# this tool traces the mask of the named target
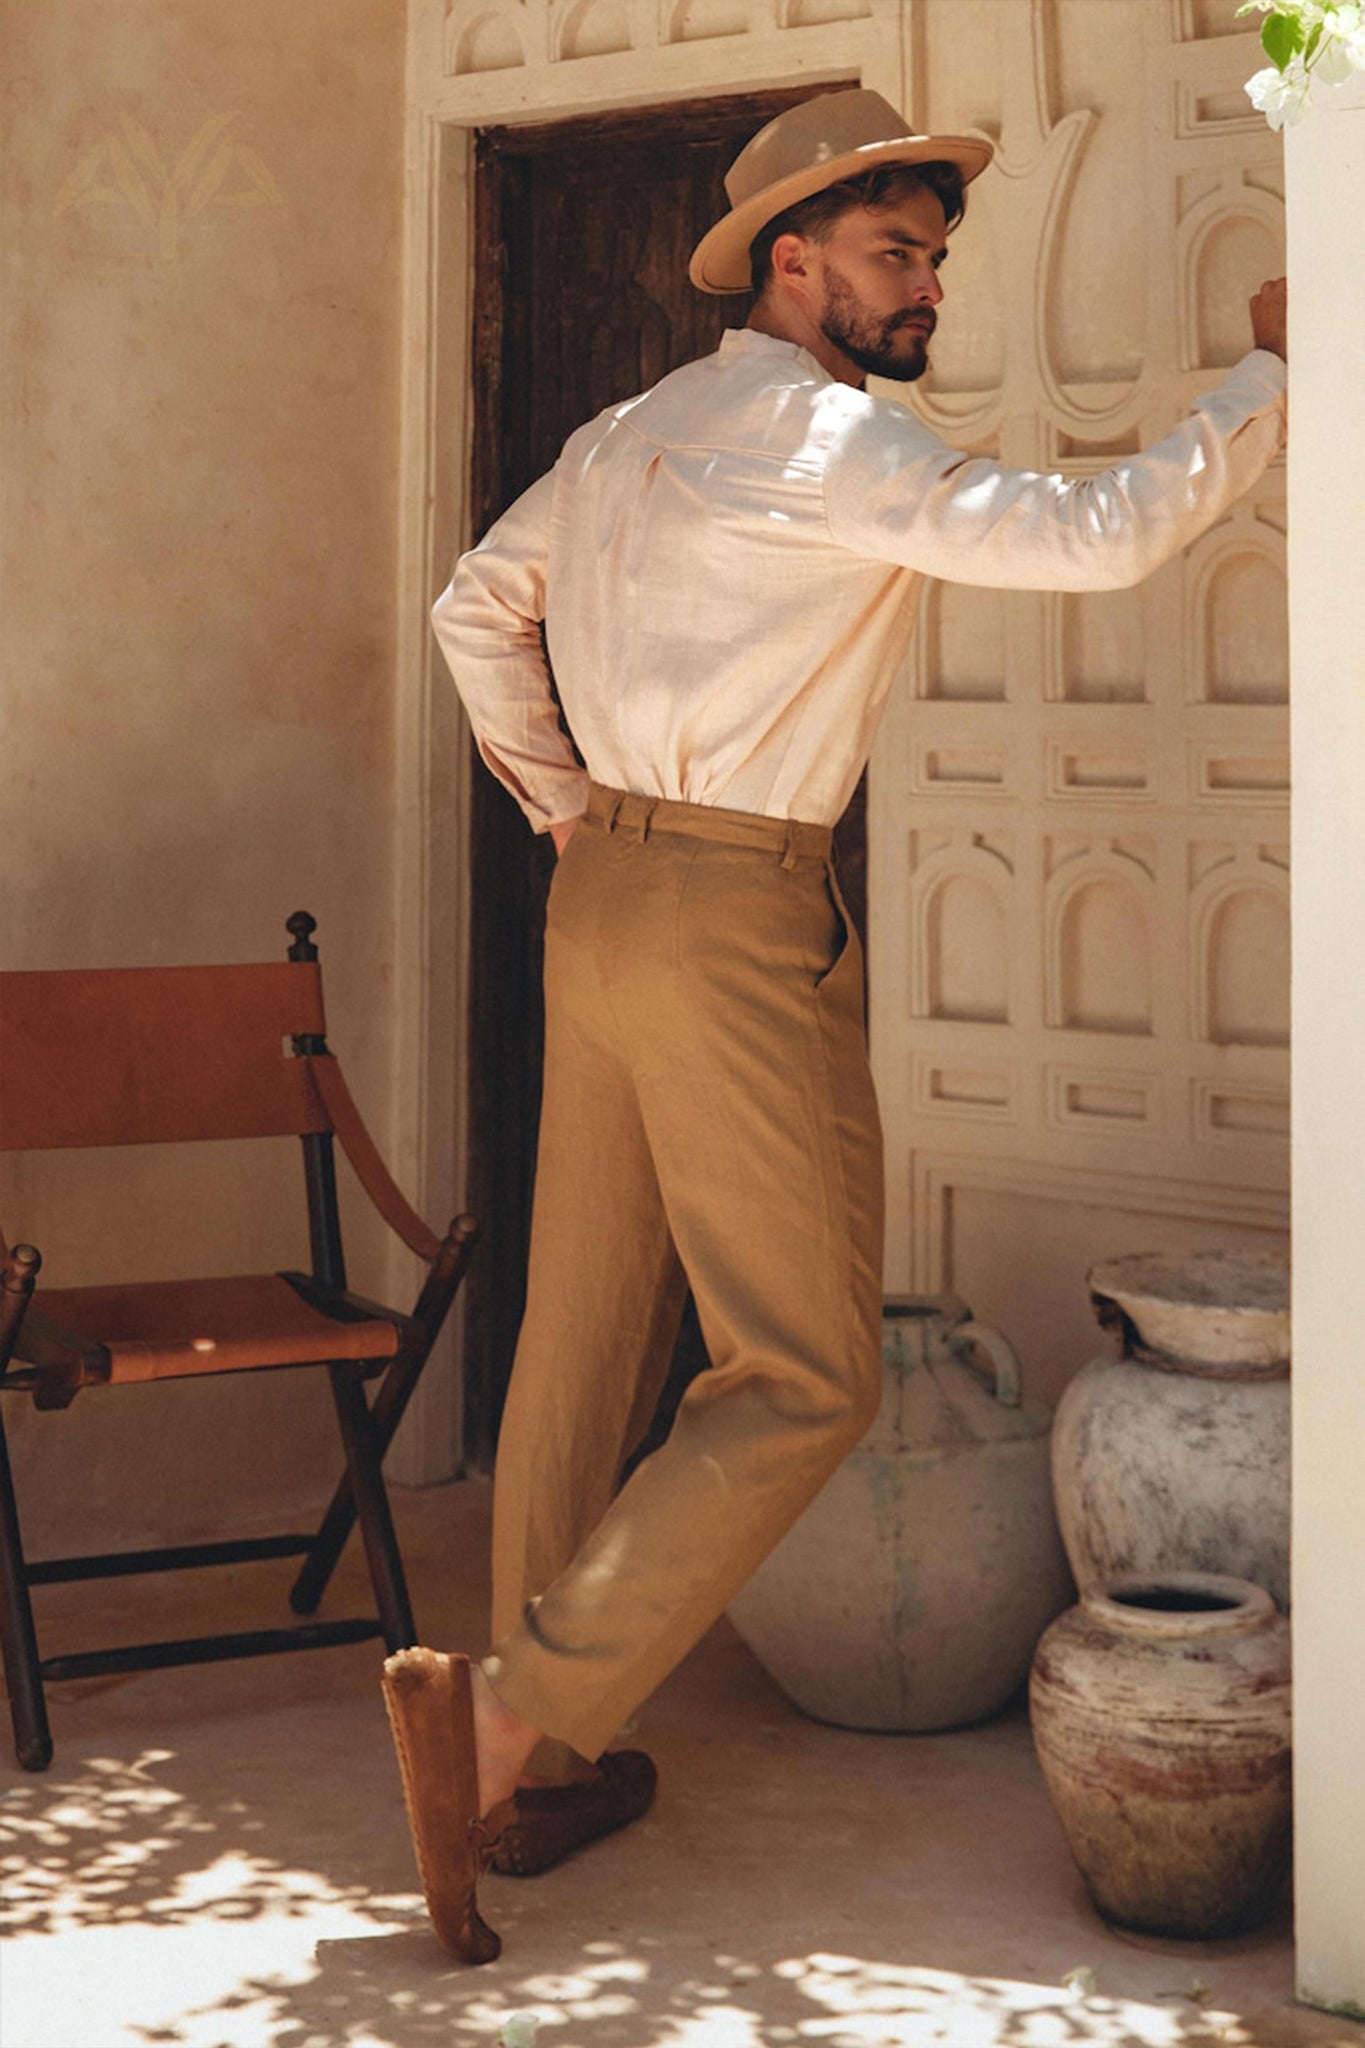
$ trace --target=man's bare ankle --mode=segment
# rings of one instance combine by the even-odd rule
[[[481,1810],[486,1814],[492,1807],[513,1796],[527,1763],[543,1733],[500,1700],[477,1665],[471,1671],[476,1746]]]

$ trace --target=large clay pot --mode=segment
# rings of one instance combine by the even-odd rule
[[[884,1326],[884,1397],[876,1424],[729,1608],[738,1631],[794,1703],[813,1717],[850,1727],[909,1732],[965,1725],[999,1710],[1023,1681],[1039,1634],[1074,1595],[1050,1500],[1047,1408],[1020,1400],[1018,1361],[1003,1336],[971,1321],[966,1306],[950,1298],[888,1301]]]
[[[1120,1925],[1150,1934],[1216,1939],[1256,1926],[1273,1907],[1289,1868],[1291,1840],[1289,1628],[1264,1589],[1234,1578],[1191,1573],[1120,1579],[1082,1594],[1081,1603],[1054,1622],[1037,1648],[1030,1685],[1033,1734],[1047,1785],[1076,1863],[1101,1914]]]
[[[1058,1406],[1052,1442],[1054,1491],[1059,1525],[1076,1581],[1084,1588],[1122,1574],[1198,1570],[1243,1577],[1265,1587],[1283,1610],[1289,1601],[1290,1461],[1288,1261],[1274,1253],[1205,1252],[1181,1259],[1151,1254],[1098,1266],[1089,1277],[1098,1316],[1121,1334],[1122,1356],[1096,1359],[1073,1378]]]

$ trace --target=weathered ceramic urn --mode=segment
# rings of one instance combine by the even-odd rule
[[[1054,1488],[1059,1524],[1076,1581],[1083,1587],[1126,1573],[1201,1570],[1243,1577],[1267,1588],[1282,1610],[1288,1607],[1290,1514],[1289,1272],[1287,1258],[1280,1253],[1214,1249],[1183,1257],[1151,1253],[1094,1267],[1088,1279],[1099,1320],[1120,1333],[1122,1355],[1095,1359],[1074,1377],[1059,1402],[1052,1442]]]
[[[1038,1646],[1029,1687],[1033,1734],[1047,1785],[1077,1865],[1100,1912],[1119,1925],[1149,1934],[1206,1940],[1233,1935],[1258,1925],[1274,1906],[1288,1871],[1291,1847],[1290,1628],[1262,1587],[1216,1574],[1176,1573],[1122,1578],[1082,1593],[1080,1604],[1054,1622]]]
[[[883,1349],[884,1395],[876,1424],[729,1608],[735,1627],[791,1700],[814,1718],[856,1728],[910,1732],[960,1726],[984,1718],[1003,1706],[1025,1677],[1037,1638],[1074,1594],[1052,1507],[1048,1452],[1049,1410],[1020,1398],[1018,1360],[1002,1335],[972,1321],[964,1304],[947,1298],[910,1298],[886,1303]]]

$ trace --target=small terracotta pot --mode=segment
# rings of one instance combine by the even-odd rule
[[[1081,1602],[1053,1623],[1038,1646],[1029,1687],[1034,1738],[1047,1786],[1075,1859],[1100,1913],[1119,1925],[1154,1935],[1210,1939],[1244,1932],[1268,1916],[1287,1876],[1291,1851],[1290,1630],[1266,1591],[1245,1581],[1201,1572],[1124,1577],[1082,1594]]]

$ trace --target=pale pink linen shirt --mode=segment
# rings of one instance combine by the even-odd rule
[[[801,347],[749,330],[729,331],[714,354],[672,373],[646,394],[606,411],[570,437],[553,471],[528,490],[461,561],[432,614],[436,633],[466,706],[482,756],[540,831],[583,810],[588,779],[646,795],[829,824],[842,813],[867,758],[891,682],[905,651],[924,577],[1008,588],[1096,591],[1134,584],[1207,529],[1258,476],[1282,442],[1286,368],[1275,354],[1254,350],[1155,447],[1082,481],[1016,470],[950,449],[905,407],[837,382]],[[588,774],[576,764],[550,695],[538,628],[543,618],[557,688]]]

